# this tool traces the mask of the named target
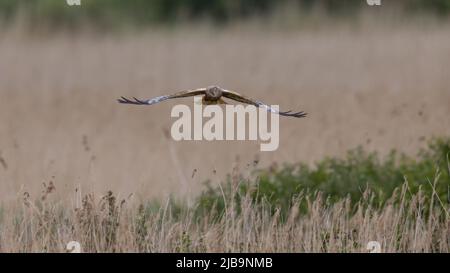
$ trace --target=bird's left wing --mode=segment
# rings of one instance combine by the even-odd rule
[[[307,113],[303,112],[304,111],[296,112],[292,113],[292,111],[282,112],[275,109],[264,103],[244,96],[236,92],[228,90],[223,91],[223,96],[230,99],[240,102],[256,106],[257,107],[261,107],[267,109],[267,111],[278,114],[284,116],[289,116],[299,118],[306,117]]]
[[[170,99],[186,97],[201,95],[205,93],[206,89],[204,88],[198,88],[200,89],[187,90],[183,91],[170,95],[165,95],[145,100],[141,100],[134,97],[133,96],[133,100],[127,99],[129,98],[122,97],[117,101],[120,103],[128,104],[141,105],[151,105]]]

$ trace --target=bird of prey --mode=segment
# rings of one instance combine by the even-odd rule
[[[217,86],[211,86],[209,87],[183,91],[170,95],[165,95],[156,97],[151,99],[143,100],[138,99],[133,97],[133,101],[122,96],[118,101],[119,103],[139,105],[152,105],[166,100],[171,99],[203,95],[202,103],[206,105],[217,104],[227,104],[222,98],[227,98],[239,102],[260,107],[267,109],[267,111],[278,114],[282,116],[287,116],[299,118],[306,117],[306,113],[302,111],[298,112],[286,111],[288,112],[282,112],[274,109],[264,103],[244,96],[236,92],[224,89]]]

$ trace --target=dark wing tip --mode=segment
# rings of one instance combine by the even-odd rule
[[[122,96],[119,100],[118,98],[117,100],[119,103],[128,104],[140,105],[144,105],[149,104],[146,101],[140,100],[134,97],[132,98],[135,100],[131,100]]]
[[[299,118],[302,118],[307,116],[307,113],[306,113],[302,111],[294,113],[290,113],[293,111],[289,111],[285,112],[279,112],[279,114],[283,116],[287,116]]]
[[[116,100],[120,103],[127,103],[128,102],[128,98],[127,100],[126,98],[122,96],[122,97]]]

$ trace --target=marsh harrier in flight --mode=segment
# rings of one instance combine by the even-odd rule
[[[118,101],[119,103],[139,105],[151,105],[170,99],[180,98],[187,97],[203,95],[202,103],[207,105],[216,104],[226,104],[226,102],[222,100],[222,97],[230,99],[239,102],[264,108],[269,112],[276,113],[283,116],[287,116],[299,118],[305,117],[307,114],[302,111],[298,112],[294,112],[290,111],[284,112],[278,111],[265,104],[261,102],[244,96],[236,92],[228,90],[223,89],[217,86],[211,86],[209,87],[183,91],[170,95],[159,96],[151,99],[143,100],[135,98],[132,100],[122,97]]]

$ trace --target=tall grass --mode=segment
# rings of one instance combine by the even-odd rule
[[[247,183],[247,191],[242,191],[243,182],[238,174],[233,174],[227,191],[221,187],[221,196],[206,195],[208,199],[216,198],[212,208],[205,203],[205,193],[192,207],[170,199],[163,202],[138,202],[131,196],[119,200],[111,191],[100,197],[91,193],[82,195],[77,189],[73,203],[52,198],[57,187],[52,183],[44,184],[41,195],[35,199],[25,191],[16,202],[0,208],[0,252],[65,252],[67,243],[74,240],[80,242],[83,252],[310,252],[366,252],[368,241],[379,241],[384,252],[450,252],[449,213],[447,200],[443,198],[442,185],[449,187],[448,175],[449,167],[446,160],[447,169],[436,171],[436,166],[428,162],[437,152],[432,144],[429,152],[416,162],[409,161],[409,167],[427,166],[437,174],[431,177],[428,184],[418,185],[406,175],[403,179],[393,182],[396,186],[390,191],[391,183],[386,184],[387,191],[382,195],[371,187],[366,187],[357,195],[343,194],[339,191],[331,191],[316,184],[288,196],[280,194],[280,190],[289,191],[291,181],[283,181],[283,168],[268,171],[280,180],[274,184],[278,189],[271,189],[272,195],[265,188],[269,182],[263,179]],[[364,166],[369,159],[357,162],[350,155],[342,164],[353,162],[353,174],[358,174],[352,182],[361,184],[368,178],[378,182],[376,173],[367,172]],[[391,170],[382,168],[378,171],[401,172],[406,163],[402,162]],[[344,180],[350,176],[343,175],[341,182],[332,179],[329,183],[338,183],[337,187],[345,187]],[[448,141],[440,140],[438,147],[448,149]],[[223,202],[223,210],[214,209],[219,202]],[[340,168],[336,168],[332,177],[339,177]],[[287,198],[288,205],[279,204],[283,198]],[[426,171],[418,169],[416,174]],[[295,183],[302,184],[301,178]]]

